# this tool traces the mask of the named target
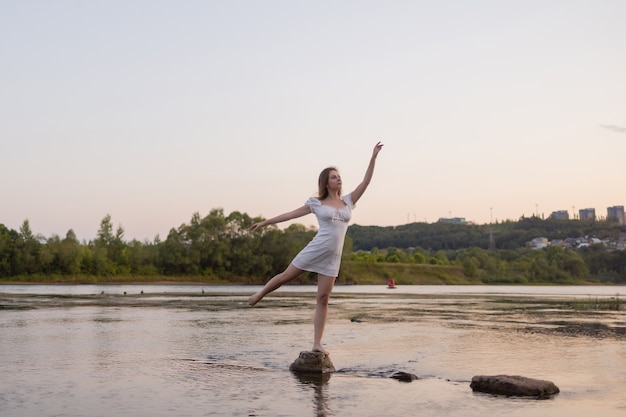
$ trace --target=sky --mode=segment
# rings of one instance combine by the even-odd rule
[[[17,231],[27,219],[33,232],[47,238],[73,230],[81,241],[95,238],[103,217],[110,215],[115,228],[123,227],[125,240],[165,239],[170,229],[189,223],[194,212],[206,216],[213,208],[267,218],[298,208],[316,192],[318,172],[330,165],[339,167],[346,193],[360,184],[376,141],[384,142],[371,184],[353,212],[352,224],[392,226],[415,222],[435,222],[442,217],[462,217],[479,224],[567,210],[571,214],[592,207],[602,217],[609,206],[626,205],[626,23],[626,2],[620,0],[330,1],[188,1],[131,0],[83,1],[0,0],[0,224]],[[284,224],[317,225],[311,215]]]

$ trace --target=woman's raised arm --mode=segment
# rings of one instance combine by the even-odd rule
[[[354,205],[361,197],[367,188],[372,179],[376,160],[378,154],[384,145],[379,141],[375,146],[370,159],[369,164],[364,177],[362,181],[355,189],[352,193],[352,201]]]

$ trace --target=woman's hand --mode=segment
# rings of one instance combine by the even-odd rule
[[[258,223],[254,223],[249,229],[251,231],[253,231],[259,228],[264,226],[264,222],[256,222]]]
[[[375,146],[373,152],[372,157],[375,158],[376,158],[378,154],[384,145],[384,144],[379,141]]]

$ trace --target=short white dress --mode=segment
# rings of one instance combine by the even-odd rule
[[[339,209],[322,204],[318,198],[309,198],[305,203],[317,217],[319,228],[318,232],[305,248],[293,259],[292,264],[300,269],[332,277],[337,277],[339,271],[345,237],[354,206],[351,197],[350,193],[342,197],[346,205]]]

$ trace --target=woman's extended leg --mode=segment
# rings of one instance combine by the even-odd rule
[[[316,305],[314,321],[314,338],[313,351],[320,351],[327,355],[329,354],[329,351],[324,348],[321,342],[327,317],[329,299],[335,282],[336,278],[322,275],[318,275],[318,287],[316,301]]]
[[[290,265],[282,272],[276,275],[266,283],[264,287],[256,293],[249,297],[248,302],[250,306],[254,306],[257,303],[266,295],[271,292],[275,290],[284,284],[296,278],[304,272],[292,264],[288,264]]]

